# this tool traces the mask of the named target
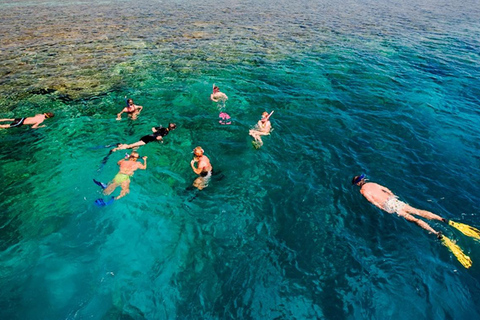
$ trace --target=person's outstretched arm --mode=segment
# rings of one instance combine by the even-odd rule
[[[121,112],[117,114],[117,116],[116,120],[121,120],[121,114],[127,111],[125,109],[127,108],[123,108]]]

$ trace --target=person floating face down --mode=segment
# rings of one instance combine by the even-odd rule
[[[225,93],[221,92],[220,91],[219,87],[213,85],[213,92],[210,97],[211,100],[215,102],[223,101],[224,102],[229,99]]]
[[[138,105],[135,105],[132,99],[127,99],[127,106],[123,108],[121,112],[117,114],[117,116],[116,120],[121,120],[121,117],[122,113],[125,113],[133,120],[137,119],[138,116],[143,109],[143,107]]]
[[[142,137],[139,139],[141,140],[131,144],[120,144],[115,148],[110,151],[114,152],[120,150],[137,148],[146,144],[151,143],[149,142],[163,141],[163,137],[165,137],[171,131],[175,129],[176,129],[176,124],[172,123],[171,122],[167,128],[159,127],[153,127],[152,130],[153,133]]]
[[[10,119],[0,119],[0,123],[1,122],[11,121],[13,123],[6,125],[0,125],[0,128],[7,128],[20,127],[23,125],[32,125],[33,130],[34,129],[38,128],[45,127],[45,125],[40,126],[41,123],[46,119],[53,118],[54,114],[50,112],[46,112],[48,113],[38,114],[33,117],[29,117]]]
[[[401,201],[399,201],[397,196],[387,188],[376,183],[366,182],[365,175],[354,176],[352,180],[352,185],[356,185],[360,187],[360,193],[370,202],[379,208],[389,213],[395,213],[409,221],[414,223],[426,230],[436,235],[440,238],[441,237],[441,233],[435,230],[424,221],[414,217],[414,215],[422,217],[431,220],[435,220],[443,222],[447,222],[447,220],[429,211],[417,209]]]
[[[123,197],[129,193],[130,178],[138,168],[144,170],[147,168],[147,156],[142,157],[144,164],[137,162],[139,155],[138,153],[134,151],[130,155],[128,159],[123,159],[118,162],[119,167],[119,171],[112,181],[108,185],[103,192],[106,196],[110,194],[119,186],[121,186],[121,191],[119,195],[114,199],[117,200]]]
[[[255,139],[253,142],[254,146],[257,148],[261,147],[263,144],[263,140],[262,142],[261,136],[269,135],[272,129],[271,124],[269,120],[269,115],[267,112],[263,112],[261,120],[258,121],[256,125],[253,129],[250,129],[249,134],[250,135]]]
[[[201,190],[206,187],[207,187],[212,175],[212,167],[209,159],[204,155],[204,151],[199,145],[193,151],[194,157],[190,164],[192,169],[199,177],[196,178],[193,183],[193,186]]]

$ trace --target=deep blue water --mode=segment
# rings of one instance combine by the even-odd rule
[[[350,183],[353,174],[366,173],[371,180],[386,186],[410,204],[480,228],[479,202],[480,68],[480,7],[477,1],[300,1],[96,1],[71,2],[1,1],[0,115],[4,119],[51,111],[57,115],[41,129],[18,128],[0,131],[0,319],[475,319],[480,317],[480,243],[434,221],[430,224],[452,239],[472,258],[473,266],[466,270],[434,236],[401,218],[382,212],[366,201]],[[130,195],[105,208],[95,207],[94,200],[102,196],[92,179],[111,180],[124,153],[111,154],[106,165],[98,171],[111,143],[136,141],[157,125],[172,121],[179,126],[160,144],[149,144],[138,151],[148,157],[148,169],[134,173]],[[198,193],[187,189],[196,177],[190,169],[191,149],[201,144],[217,173],[209,187]],[[271,120],[274,130],[260,150],[253,149],[248,132],[264,111],[276,110]],[[214,82],[229,96],[225,109],[233,117],[233,125],[218,125],[219,107],[208,99]],[[145,108],[137,120],[114,121],[127,95]]]

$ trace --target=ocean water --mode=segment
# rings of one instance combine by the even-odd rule
[[[56,115],[37,131],[26,127],[0,131],[0,319],[480,319],[480,243],[441,223],[429,223],[452,239],[473,259],[473,267],[466,270],[434,236],[401,218],[380,211],[364,199],[349,180],[359,172],[384,185],[412,205],[480,228],[479,198],[480,8],[477,0],[399,1],[346,0],[238,1],[56,1],[1,1],[0,116],[5,119],[50,111]],[[123,151],[112,154],[102,168],[102,160],[108,153],[107,144],[136,142],[154,126],[175,122],[178,128],[167,136],[163,144],[151,143],[139,149],[140,156],[148,156],[148,168],[134,173],[129,195],[108,207],[97,207],[93,202],[102,195],[92,178],[107,182],[116,174]],[[217,172],[208,188],[199,192],[188,189],[196,177],[190,168],[191,150],[201,144]],[[248,131],[265,111],[273,111],[273,131],[258,151],[252,147]],[[114,121],[123,104],[126,95],[145,108],[137,120]],[[223,108],[208,100],[214,82],[230,97]],[[232,115],[233,124],[223,126],[218,123],[219,109]]]

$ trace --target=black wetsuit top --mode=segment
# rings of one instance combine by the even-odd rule
[[[163,137],[167,135],[169,133],[169,129],[168,128],[159,127],[155,128],[158,131],[149,135],[143,136],[140,140],[144,142],[146,144],[150,142],[153,142],[158,141],[157,138],[159,136]]]

